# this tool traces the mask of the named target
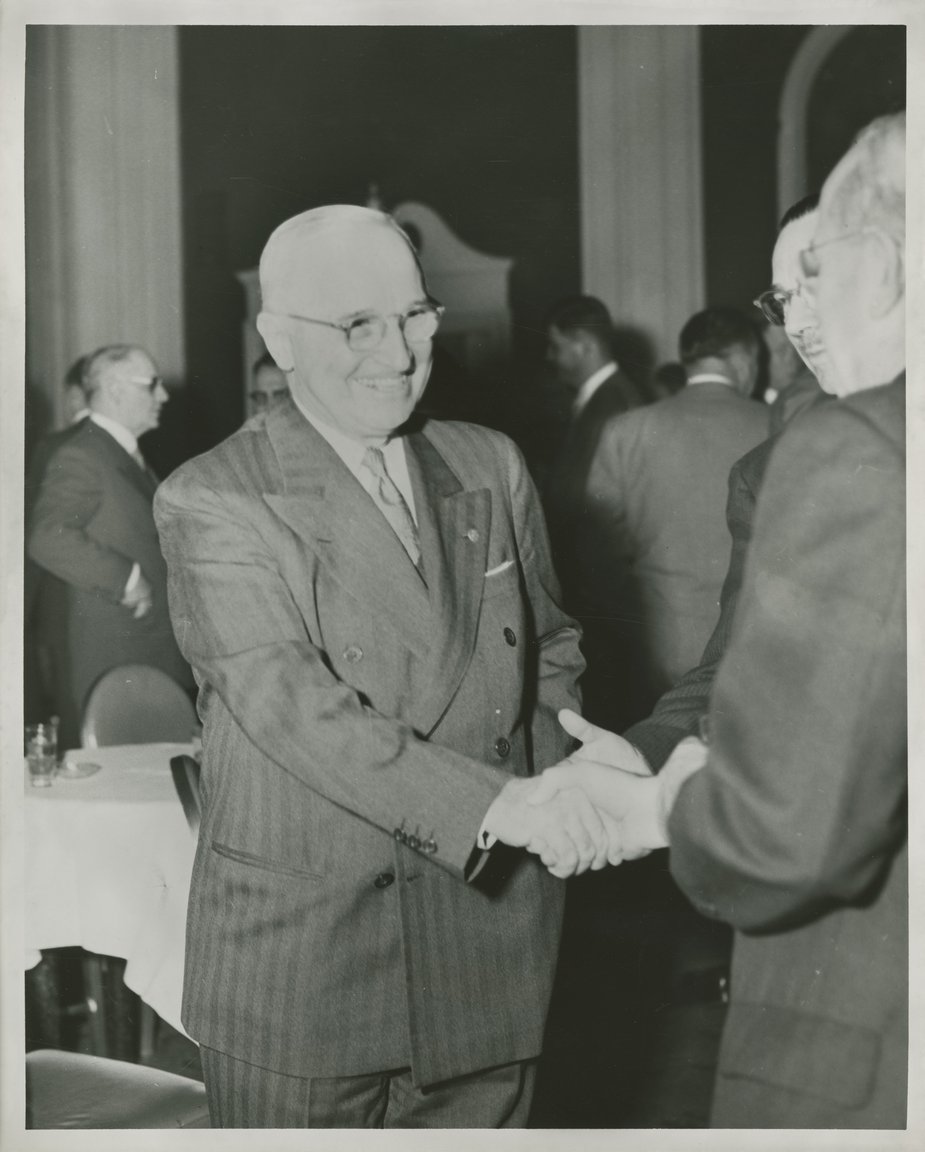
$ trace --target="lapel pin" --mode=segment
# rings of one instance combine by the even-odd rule
[[[469,541],[473,543],[478,542],[479,538],[479,531],[471,527],[466,533],[466,537]]]

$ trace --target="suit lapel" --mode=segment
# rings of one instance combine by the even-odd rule
[[[330,573],[353,597],[376,608],[380,617],[394,627],[405,644],[423,661],[430,653],[429,594],[395,533],[339,456],[290,401],[268,413],[265,426],[282,474],[283,492],[265,492],[265,501],[301,539],[309,542]]]
[[[117,471],[121,474],[149,500],[152,500],[157,487],[157,482],[150,471],[142,469],[132,457],[117,441],[111,434],[88,418],[85,428],[81,430],[81,434],[85,434],[98,453],[109,458]]]
[[[468,666],[476,640],[488,551],[491,520],[491,501],[488,489],[466,490],[424,433],[414,432],[405,439],[406,450],[420,532],[423,562],[430,598],[430,653],[422,671],[412,711],[412,722],[416,730],[427,736],[432,731],[453,699]]]

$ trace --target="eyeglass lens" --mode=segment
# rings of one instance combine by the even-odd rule
[[[382,342],[386,333],[386,319],[379,314],[355,320],[348,327],[346,333],[349,345],[354,351],[365,351],[374,348]],[[399,326],[406,339],[413,342],[423,341],[431,338],[439,326],[440,312],[436,309],[428,307],[416,309],[399,318]]]

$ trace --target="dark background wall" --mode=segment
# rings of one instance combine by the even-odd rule
[[[375,181],[387,208],[405,199],[421,200],[435,209],[467,244],[487,253],[513,257],[512,301],[517,358],[528,360],[537,351],[539,319],[552,297],[579,289],[576,33],[570,28],[353,27],[347,28],[185,28],[181,32],[181,103],[187,345],[190,392],[199,420],[198,441],[214,442],[235,428],[242,418],[240,323],[244,301],[233,272],[255,266],[269,231],[289,215],[315,205],[334,202],[364,203],[370,181]]]
[[[542,347],[540,317],[555,297],[580,290],[580,246],[576,29],[568,27],[185,27],[180,32],[183,229],[188,386],[165,411],[165,427],[154,435],[162,470],[231,433],[244,415],[240,325],[245,301],[234,272],[255,266],[268,232],[289,214],[330,201],[363,203],[373,180],[387,207],[412,198],[433,206],[466,243],[482,251],[513,258],[514,357],[509,378],[497,383],[518,405],[521,386],[536,375]],[[786,73],[809,28],[804,26],[705,26],[701,31],[707,302],[748,306],[768,280],[778,215],[776,164],[779,101]],[[813,91],[810,107],[811,180],[818,185],[859,126],[876,114],[904,103],[904,30],[901,26],[855,28],[834,53]]]

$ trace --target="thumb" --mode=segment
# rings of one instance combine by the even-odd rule
[[[558,711],[558,720],[565,731],[571,736],[585,744],[604,731],[598,728],[571,709],[565,708]]]

